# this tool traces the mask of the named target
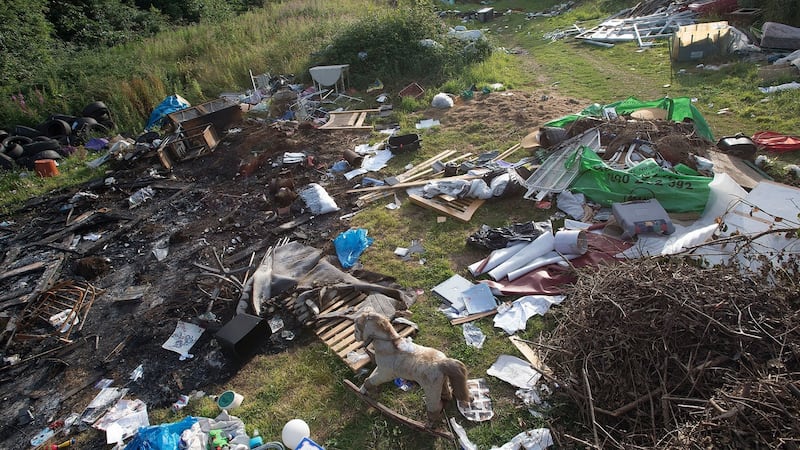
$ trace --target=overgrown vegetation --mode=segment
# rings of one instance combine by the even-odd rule
[[[337,36],[317,57],[316,64],[350,64],[354,85],[363,89],[371,82],[377,79],[393,85],[406,80],[415,79],[426,85],[438,85],[449,77],[456,76],[471,64],[484,60],[492,52],[488,40],[479,40],[473,43],[467,43],[446,35],[447,30],[443,23],[433,14],[430,5],[421,4],[414,7],[376,12],[351,24]]]

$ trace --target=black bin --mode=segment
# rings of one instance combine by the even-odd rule
[[[269,338],[272,333],[267,320],[244,312],[235,316],[218,331],[215,336],[220,345],[227,354],[239,359],[247,358],[253,355]]]
[[[395,151],[411,151],[416,150],[420,148],[420,139],[419,135],[415,134],[406,134],[408,135],[393,136],[388,139],[388,145],[390,150]]]

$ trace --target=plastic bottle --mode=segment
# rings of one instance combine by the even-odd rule
[[[258,429],[255,429],[252,436],[249,441],[249,449],[253,449],[262,445],[263,444],[263,440],[260,434]]]

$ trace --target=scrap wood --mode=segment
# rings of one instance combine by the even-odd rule
[[[450,432],[438,429],[429,428],[423,423],[400,414],[368,396],[362,393],[358,387],[350,381],[345,379],[343,382],[345,386],[370,406],[374,408],[387,417],[401,424],[408,426],[417,431],[421,431],[439,437],[453,441],[454,437]]]
[[[464,222],[469,222],[476,211],[485,201],[485,199],[469,198],[460,198],[449,202],[440,198],[439,196],[428,199],[415,194],[409,194],[409,198],[411,202],[420,206],[437,211],[448,216]]]
[[[796,356],[785,353],[788,342],[800,342],[800,332],[796,325],[800,312],[796,303],[797,285],[782,281],[779,271],[746,275],[737,266],[704,268],[679,258],[640,259],[600,268],[580,269],[577,281],[567,289],[570,300],[552,313],[557,325],[547,337],[548,344],[565,351],[550,352],[548,363],[561,380],[572,380],[561,386],[584,411],[598,412],[596,430],[628,446],[662,444],[682,448],[701,442],[741,442],[746,448],[775,447],[783,440],[798,436],[797,424],[787,422],[787,417],[800,415],[800,396],[793,395],[791,387],[800,385]],[[730,416],[719,421],[720,414],[731,411]],[[765,281],[777,277],[775,284]]]
[[[327,122],[318,128],[321,129],[335,130],[360,129],[373,129],[372,125],[363,125],[366,119],[369,114],[379,112],[379,109],[366,109],[368,110],[337,111],[329,112],[329,118]]]
[[[3,301],[0,305],[0,311],[1,311],[10,307],[25,304],[50,287],[53,281],[60,273],[65,260],[64,255],[58,255],[55,260],[50,262],[33,290],[28,293]]]
[[[485,317],[489,317],[496,314],[498,310],[494,309],[493,310],[477,313],[463,317],[458,317],[450,321],[451,325],[459,325],[480,319]]]
[[[5,272],[0,275],[0,280],[2,280],[15,276],[24,274],[38,270],[46,267],[46,263],[39,261],[14,269]]]
[[[544,373],[551,375],[553,374],[552,369],[547,366],[539,355],[539,353],[530,347],[527,343],[528,342],[514,335],[513,335],[508,338],[512,343],[531,364],[531,365],[537,372]]]
[[[422,180],[399,183],[394,185],[372,186],[370,187],[351,189],[345,192],[349,193],[383,191],[397,189],[401,189],[418,186],[422,186],[433,181],[469,180],[478,178],[482,178],[477,175],[457,175],[457,176],[438,178],[434,180]]]

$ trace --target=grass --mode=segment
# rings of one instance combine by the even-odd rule
[[[790,92],[766,96],[753,88],[757,83],[756,66],[738,61],[717,71],[671,64],[666,41],[641,52],[634,44],[619,44],[609,50],[567,40],[551,42],[543,34],[579,22],[585,27],[634,2],[586,2],[563,16],[527,20],[520,14],[504,15],[482,25],[496,46],[525,48],[536,63],[500,51],[434,87],[419,102],[406,99],[396,107],[399,124],[409,133],[436,91],[458,93],[472,85],[502,84],[509,89],[551,88],[587,103],[610,103],[633,95],[643,100],[683,96],[693,97],[717,136],[768,129],[787,132],[800,128],[800,96]],[[102,54],[88,55],[42,82],[48,107],[74,108],[100,97],[110,105],[120,124],[141,124],[154,105],[166,95],[177,91],[194,102],[250,85],[248,72],[301,73],[316,52],[337,30],[386,6],[366,0],[275,2],[230,22],[188,28]],[[480,223],[495,226],[530,220],[546,220],[548,212],[535,210],[532,203],[513,198],[488,201],[468,224],[450,220],[439,224],[436,214],[418,207],[391,211],[376,203],[353,218],[351,225],[367,229],[376,242],[359,259],[366,269],[392,275],[404,287],[416,289],[421,295],[411,311],[422,331],[415,341],[441,349],[467,363],[474,378],[482,376],[499,354],[517,354],[504,333],[493,327],[491,318],[475,322],[488,337],[482,350],[465,345],[460,327],[452,327],[438,310],[439,302],[429,295],[430,289],[456,273],[467,275],[464,267],[486,255],[467,246],[466,239]],[[364,375],[354,375],[324,344],[309,338],[307,343],[279,355],[257,355],[227,385],[211,387],[209,394],[232,388],[246,397],[238,414],[250,430],[258,429],[266,441],[279,439],[282,425],[290,418],[301,417],[311,425],[312,436],[328,449],[374,448],[383,449],[451,448],[445,442],[392,423],[362,404],[340,384],[344,377],[359,383]],[[489,130],[483,123],[473,123],[456,130],[445,127],[425,131],[423,149],[417,154],[393,158],[385,174],[399,174],[409,162],[421,161],[446,149],[467,147],[473,153],[506,149],[515,143],[513,128]],[[513,387],[487,376],[496,417],[489,422],[467,425],[469,438],[481,448],[500,445],[523,430],[547,425],[532,416],[515,400]],[[83,157],[72,157],[61,166],[62,177],[44,180],[28,173],[6,174],[0,180],[0,211],[7,214],[29,197],[103,175],[85,168]],[[405,392],[386,385],[378,400],[412,418],[423,419],[424,406],[420,389]],[[542,11],[560,1],[518,1],[493,2],[495,10]],[[402,260],[393,254],[396,247],[408,247],[412,240],[422,241],[424,263]],[[213,417],[218,412],[212,400],[193,401],[182,413]],[[532,319],[520,337],[533,340],[549,325],[544,319]],[[561,404],[552,419],[564,424],[577,419],[569,406]],[[151,424],[178,419],[167,410],[151,410]],[[34,119],[0,103],[2,117]],[[459,9],[479,9],[479,4],[458,4]],[[778,162],[796,161],[794,155],[785,155]],[[729,108],[732,114],[716,115],[722,108]],[[448,415],[458,414],[451,404]]]

